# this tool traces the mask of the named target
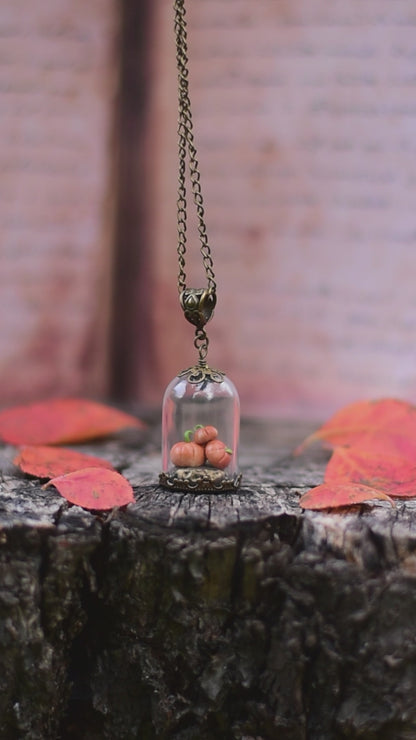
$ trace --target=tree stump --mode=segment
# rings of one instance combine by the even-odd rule
[[[301,425],[248,425],[243,428],[243,486],[238,493],[192,495],[165,491],[156,484],[160,467],[157,429],[140,447],[133,438],[79,448],[109,458],[134,485],[136,503],[104,515],[69,506],[52,487],[43,491],[39,482],[17,473],[10,464],[14,450],[3,448],[0,494],[0,738],[40,740],[139,740],[414,740],[416,736],[416,502],[399,502],[394,510],[385,501],[337,512],[303,512],[298,505],[299,495],[321,482],[328,454],[317,449],[294,459],[289,452],[310,430]]]

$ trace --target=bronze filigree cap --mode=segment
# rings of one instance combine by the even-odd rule
[[[207,364],[198,364],[183,370],[177,374],[179,378],[186,378],[189,383],[196,384],[207,382],[221,383],[225,377],[225,373],[219,370],[210,368]]]

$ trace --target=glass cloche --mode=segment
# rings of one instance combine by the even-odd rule
[[[160,482],[162,486],[171,490],[196,492],[200,491],[215,492],[231,490],[239,488],[241,477],[238,466],[238,452],[240,417],[240,407],[238,393],[233,383],[224,373],[210,368],[206,365],[202,364],[180,372],[168,386],[164,395],[162,417],[162,471],[160,475]]]

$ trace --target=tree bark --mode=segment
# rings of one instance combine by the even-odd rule
[[[300,494],[322,481],[327,454],[316,449],[295,459],[289,452],[308,430],[298,425],[250,425],[243,428],[243,486],[237,494],[195,495],[163,491],[156,483],[159,470],[158,431],[139,449],[134,438],[81,448],[109,458],[134,485],[136,503],[104,515],[69,506],[54,489],[41,490],[40,483],[19,474],[9,465],[13,450],[3,449],[0,501],[0,737],[5,738],[84,740],[197,740],[413,740],[416,736],[416,628],[416,503],[398,503],[395,510],[383,501],[338,512],[303,512],[298,505]]]

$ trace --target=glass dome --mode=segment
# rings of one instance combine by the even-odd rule
[[[189,491],[224,491],[238,488],[241,478],[238,467],[238,453],[240,414],[238,393],[234,385],[224,373],[203,366],[190,368],[174,378],[166,389],[163,401],[162,422],[162,472],[160,476],[160,484],[172,490]]]

